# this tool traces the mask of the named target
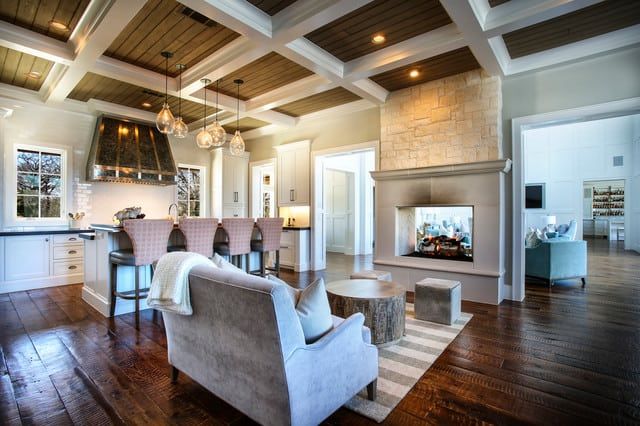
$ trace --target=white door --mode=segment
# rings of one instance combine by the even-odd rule
[[[345,253],[349,246],[348,236],[351,217],[353,213],[350,204],[350,181],[348,172],[327,169],[325,172],[325,195],[326,209],[325,213],[326,223],[326,250],[332,252]]]
[[[50,270],[50,236],[33,235],[35,236],[25,236],[5,237],[4,261],[5,265],[5,280],[9,281],[45,277],[49,276]]]
[[[305,148],[295,150],[295,164],[294,185],[293,183],[294,192],[293,196],[295,204],[300,205],[309,205],[310,198],[309,197],[309,173],[310,169],[309,164],[309,151]]]
[[[295,189],[293,185],[295,178],[295,151],[291,150],[283,151],[278,153],[278,204],[286,206],[294,204],[294,197]]]
[[[235,180],[236,180],[235,173],[236,175],[235,166],[236,159],[230,155],[225,155],[224,157],[222,177],[223,193],[223,203],[226,204],[235,202],[236,196]]]

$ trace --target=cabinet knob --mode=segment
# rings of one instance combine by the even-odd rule
[[[78,239],[75,237],[71,237],[67,240],[71,241],[75,241]]]
[[[45,242],[49,242],[49,238],[45,238]]]
[[[76,265],[72,265],[68,267],[69,270],[73,270],[78,268],[77,267]]]
[[[68,251],[68,254],[75,254],[78,252],[75,250],[72,250]]]

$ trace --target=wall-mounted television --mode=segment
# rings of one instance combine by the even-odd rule
[[[525,209],[544,209],[545,199],[545,184],[526,184],[525,187]]]

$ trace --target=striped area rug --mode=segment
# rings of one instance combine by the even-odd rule
[[[369,401],[364,390],[349,401],[345,407],[381,423],[410,390],[460,332],[473,316],[463,312],[460,319],[451,326],[422,321],[415,319],[413,304],[407,303],[406,308],[406,334],[398,344],[379,349],[379,375],[377,383],[377,398],[375,402]]]

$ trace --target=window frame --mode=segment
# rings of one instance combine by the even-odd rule
[[[7,180],[6,187],[6,209],[11,210],[5,214],[5,218],[10,218],[9,226],[48,226],[65,225],[68,223],[67,218],[67,208],[71,199],[70,186],[71,180],[68,153],[67,147],[42,145],[20,144],[17,143],[12,146],[11,156],[8,162],[8,168],[11,178]],[[17,164],[17,156],[19,150],[33,151],[58,155],[61,157],[61,164],[60,177],[61,181],[60,196],[60,217],[19,217],[17,211],[17,181],[18,177]]]
[[[178,163],[177,168],[179,174],[181,169],[198,170],[200,174],[200,196],[199,200],[200,204],[200,216],[188,216],[191,217],[198,217],[203,218],[208,216],[208,207],[206,194],[207,194],[206,187],[207,189],[207,170],[206,166],[181,163]],[[178,186],[176,181],[175,200],[177,205],[179,201],[178,196]]]

